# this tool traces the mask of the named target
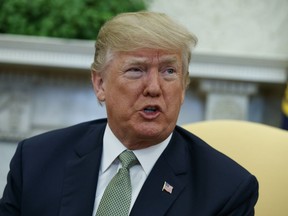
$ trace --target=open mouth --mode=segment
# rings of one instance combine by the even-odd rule
[[[147,113],[153,113],[158,111],[158,108],[156,107],[146,107],[145,109],[144,107],[144,112]]]
[[[160,107],[156,105],[155,106],[153,105],[149,105],[151,106],[147,105],[149,106],[144,107],[142,111],[143,112],[140,112],[143,118],[149,120],[153,120],[158,117],[161,113],[161,109]]]

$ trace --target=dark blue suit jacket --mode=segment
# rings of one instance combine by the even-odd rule
[[[7,185],[0,203],[0,216],[92,216],[94,201],[102,150],[104,129],[107,123],[105,119],[80,124],[75,126],[47,133],[25,140],[20,143],[12,160]],[[133,207],[130,215],[135,216],[201,216],[254,215],[254,206],[258,197],[258,184],[256,178],[232,160],[212,148],[203,141],[180,127],[176,127],[171,140],[168,146],[158,160],[144,184]],[[161,190],[165,181],[174,187],[172,194]]]

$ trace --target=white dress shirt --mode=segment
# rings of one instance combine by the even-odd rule
[[[107,125],[104,133],[103,144],[103,149],[100,168],[99,170],[98,181],[93,212],[93,216],[95,216],[98,207],[101,199],[103,195],[104,191],[111,180],[121,167],[121,163],[117,157],[125,150],[127,149],[118,139],[113,133],[110,128],[108,124]],[[130,212],[142,187],[151,170],[158,159],[167,146],[171,138],[172,133],[168,138],[162,142],[158,144],[144,149],[138,150],[132,150],[140,163],[130,168],[130,175],[132,190],[132,195],[130,208]]]

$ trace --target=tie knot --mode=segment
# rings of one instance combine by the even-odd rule
[[[136,157],[132,151],[131,151],[126,150],[122,152],[119,156],[119,160],[121,161],[122,167],[128,169],[138,163],[137,157]]]

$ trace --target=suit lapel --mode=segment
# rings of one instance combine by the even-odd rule
[[[63,190],[60,210],[59,215],[62,216],[67,215],[71,216],[82,215],[92,215],[98,178],[99,169],[101,160],[102,149],[103,143],[103,136],[105,128],[105,125],[101,126],[103,127],[93,128],[84,135],[82,140],[77,143],[75,150],[75,158],[67,162],[65,172],[63,183]]]
[[[164,215],[172,204],[177,198],[183,190],[187,184],[187,151],[184,142],[181,142],[181,138],[175,131],[169,144],[156,163],[147,179],[146,180],[139,194],[130,214],[132,216],[138,216],[151,215],[151,214],[159,216]],[[173,188],[172,193],[168,193],[166,190],[162,191],[163,186],[165,182],[169,183]]]

